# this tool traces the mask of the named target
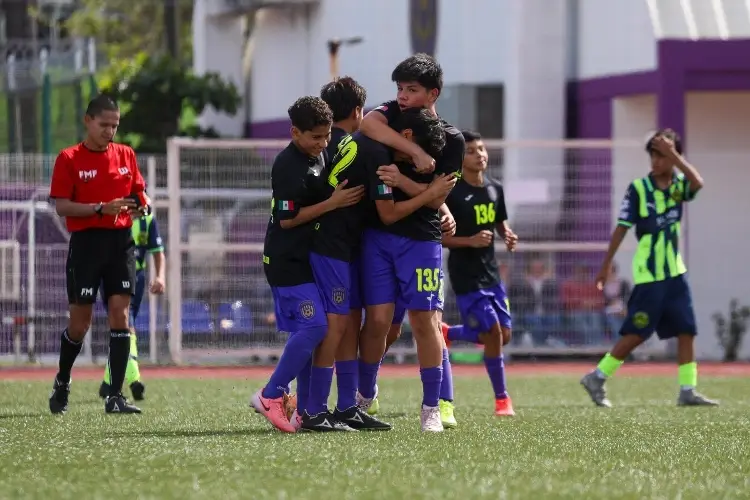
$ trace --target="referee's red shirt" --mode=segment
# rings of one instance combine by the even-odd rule
[[[122,198],[145,191],[145,182],[138,168],[134,151],[127,145],[111,143],[105,151],[92,151],[81,143],[61,151],[56,160],[51,179],[50,197],[68,199],[75,202],[88,204],[107,203],[118,198]],[[94,228],[104,228],[111,229],[132,227],[132,219],[126,212],[115,216],[105,214],[101,216],[94,214],[88,217],[66,217],[66,228],[71,232]]]

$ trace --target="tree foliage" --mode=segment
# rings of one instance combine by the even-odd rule
[[[132,60],[112,65],[107,73],[99,82],[100,90],[112,96],[121,105],[120,139],[129,143],[141,153],[161,153],[165,151],[167,138],[174,136],[219,137],[213,128],[205,129],[181,119],[187,109],[197,117],[210,105],[214,110],[232,115],[237,112],[241,100],[236,86],[230,82],[226,82],[216,73],[197,75],[168,56],[152,56],[142,52]]]
[[[164,2],[160,0],[80,0],[80,8],[76,9],[65,22],[65,28],[74,36],[95,38],[103,48],[109,60],[135,58],[141,51],[153,54],[162,52],[165,46]],[[183,61],[190,61],[192,54],[192,42],[191,29],[193,0],[173,0],[178,9],[180,44],[180,56]]]

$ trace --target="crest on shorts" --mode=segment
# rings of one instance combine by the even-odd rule
[[[435,54],[437,39],[438,17],[438,6],[439,0],[410,0],[410,36],[412,53],[425,53],[431,56]]]
[[[650,321],[649,317],[647,313],[641,311],[635,313],[632,320],[633,324],[636,328],[642,329],[648,326]]]
[[[315,314],[315,307],[313,301],[307,300],[300,303],[299,310],[301,315],[304,319],[308,319],[312,318]]]
[[[479,326],[479,322],[476,316],[472,314],[470,314],[467,319],[467,322],[470,328],[476,328]]]
[[[346,297],[346,290],[342,287],[337,287],[332,290],[332,299],[335,304],[341,304],[345,301]]]

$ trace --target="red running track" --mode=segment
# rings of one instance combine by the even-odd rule
[[[265,379],[271,374],[272,367],[147,367],[141,367],[141,373],[144,379],[162,379],[169,378],[192,379]],[[507,366],[507,373],[511,376],[548,375],[581,375],[592,369],[595,363],[578,363],[559,362],[555,363],[520,363]],[[676,366],[672,363],[628,363],[618,372],[618,376],[676,376]],[[12,368],[0,368],[0,380],[51,380],[57,371],[52,367],[14,367]],[[731,364],[713,363],[699,363],[699,373],[703,376],[750,377],[750,363],[735,363]],[[384,365],[381,370],[381,375],[387,377],[418,377],[418,367],[413,365]],[[97,380],[102,377],[103,367],[74,368],[73,377],[78,380]],[[470,376],[485,375],[485,370],[482,365],[453,365],[453,375],[458,376]]]

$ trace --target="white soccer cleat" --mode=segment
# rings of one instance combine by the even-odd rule
[[[443,432],[444,428],[442,422],[439,407],[432,407],[422,406],[421,413],[421,426],[423,432]]]
[[[379,390],[376,384],[373,398],[364,398],[358,390],[356,396],[356,405],[363,411],[371,415],[371,408],[376,400],[377,402],[378,394]]]

